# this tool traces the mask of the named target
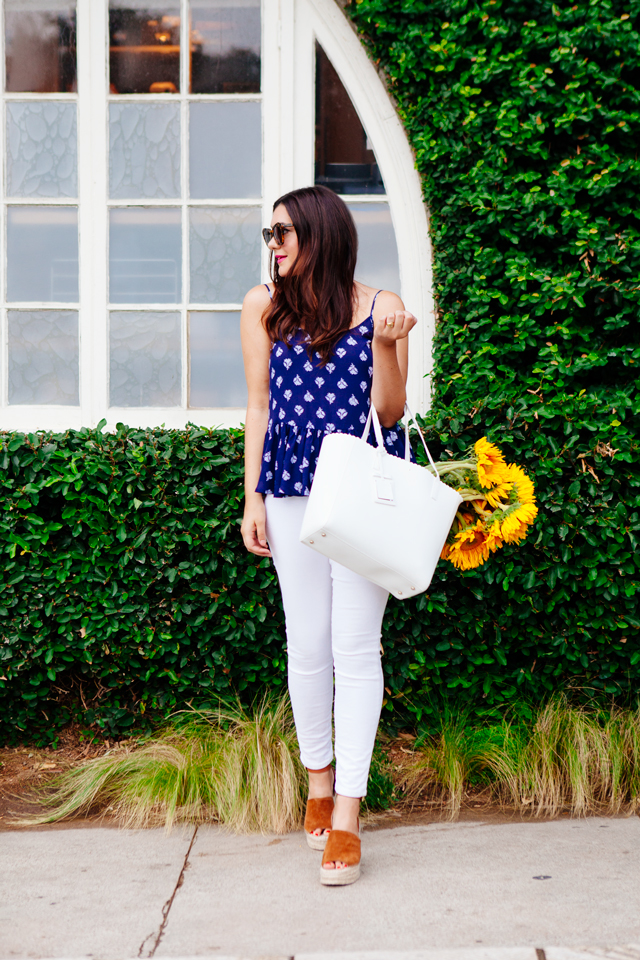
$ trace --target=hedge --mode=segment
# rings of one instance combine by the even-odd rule
[[[460,702],[476,716],[538,702],[559,688],[597,698],[635,699],[640,677],[639,614],[640,477],[638,447],[639,162],[640,39],[634,25],[640,3],[589,2],[562,9],[551,3],[458,3],[364,0],[347,8],[386,75],[415,151],[431,219],[438,324],[433,373],[433,407],[425,422],[436,456],[455,455],[484,433],[535,477],[541,513],[524,546],[505,548],[477,571],[461,574],[441,563],[427,596],[389,604],[383,634],[387,725],[432,728],[445,707]],[[72,716],[117,734],[183,705],[239,694],[246,702],[264,687],[281,688],[285,677],[283,618],[272,566],[245,554],[240,540],[242,431],[136,430],[120,426],[115,434],[87,430],[57,435],[0,434],[0,555],[1,677],[0,735],[47,740]]]

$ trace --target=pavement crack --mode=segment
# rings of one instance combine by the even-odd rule
[[[151,933],[141,943],[137,956],[140,958],[153,958],[164,934],[167,925],[170,912],[175,898],[178,891],[184,882],[186,869],[189,867],[189,857],[195,842],[198,831],[198,826],[196,825],[176,883],[171,895],[162,908],[162,918],[157,934]],[[148,952],[145,952],[145,948],[148,942],[153,939],[152,945]]]

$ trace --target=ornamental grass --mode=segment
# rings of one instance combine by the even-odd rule
[[[214,711],[187,711],[178,715],[173,723],[146,742],[122,746],[61,775],[34,796],[42,811],[19,821],[24,825],[38,825],[96,813],[110,814],[122,827],[135,828],[164,826],[168,830],[179,823],[219,822],[240,833],[284,833],[300,826],[304,808],[305,772],[299,761],[294,727],[288,698],[264,699],[250,713],[239,707],[221,707]]]
[[[94,814],[107,814],[124,827],[135,828],[218,822],[239,833],[282,833],[301,828],[306,791],[306,772],[300,762],[289,701],[286,697],[262,700],[249,712],[239,708],[220,707],[217,711],[185,711],[147,742],[130,742],[61,775],[35,794],[41,811],[17,822],[23,825],[39,825]],[[444,715],[438,732],[415,741],[409,762],[394,767],[381,743],[375,748],[364,812],[365,816],[400,802],[407,807],[427,800],[436,819],[456,820],[466,801],[480,799],[518,816],[553,818],[564,812],[573,816],[602,815],[627,815],[640,810],[640,710],[575,706],[559,695],[537,709],[529,720],[488,722],[481,726],[469,724],[464,711]]]
[[[445,716],[439,733],[416,745],[415,760],[403,773],[401,788],[408,799],[427,798],[434,800],[447,819],[457,819],[467,791],[484,791],[488,800],[523,815],[549,818],[568,811],[572,816],[629,814],[640,810],[640,708],[629,710],[613,707],[608,710],[571,705],[564,696],[558,696],[539,708],[530,721],[488,723],[482,727],[468,727],[461,716]]]

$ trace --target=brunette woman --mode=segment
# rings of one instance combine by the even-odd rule
[[[383,678],[380,657],[381,622],[388,597],[387,591],[299,543],[299,532],[323,436],[332,431],[361,435],[371,401],[379,414],[388,451],[404,456],[403,435],[397,424],[404,411],[408,355],[408,334],[416,322],[396,294],[354,282],[358,234],[345,203],[326,187],[310,187],[290,192],[275,202],[271,226],[262,232],[271,252],[271,283],[254,287],[245,296],[241,321],[243,350],[248,392],[246,427],[246,495],[242,534],[247,549],[258,556],[272,556],[279,578],[286,620],[289,689],[303,763],[309,772],[309,794],[305,822],[308,844],[323,851],[320,882],[336,886],[354,882],[360,872],[359,803],[365,792],[383,696]],[[335,783],[332,765],[332,705],[335,734]]]

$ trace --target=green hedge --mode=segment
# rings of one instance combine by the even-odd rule
[[[99,723],[110,733],[121,733],[146,715],[158,718],[193,698],[202,700],[236,691],[246,697],[263,686],[283,683],[282,617],[277,586],[268,561],[256,563],[241,546],[238,524],[242,506],[243,432],[190,429],[182,431],[120,429],[114,435],[85,430],[58,435],[5,435],[0,457],[1,545],[0,616],[2,620],[0,733],[6,738],[21,736],[20,730],[45,738],[70,718]]]
[[[458,3],[363,0],[349,10],[385,70],[416,153],[431,218],[438,314],[433,409],[426,422],[436,456],[454,454],[485,433],[535,477],[541,511],[525,546],[505,548],[479,570],[461,574],[441,564],[428,595],[388,606],[383,639],[387,694],[383,717],[389,724],[431,727],[445,704],[460,697],[475,714],[542,699],[560,687],[592,696],[634,699],[640,677],[639,612],[640,471],[638,467],[640,246],[639,239],[640,38],[635,28],[640,3],[583,2],[561,10],[552,3]],[[70,715],[117,733],[186,702],[239,693],[247,701],[260,688],[284,683],[283,619],[271,565],[246,555],[240,541],[242,433],[238,431],[119,429],[115,435],[84,431],[55,436],[0,435],[0,576],[2,737],[50,737]]]

